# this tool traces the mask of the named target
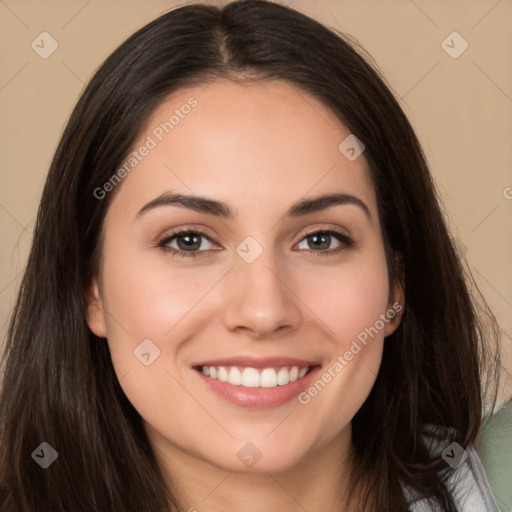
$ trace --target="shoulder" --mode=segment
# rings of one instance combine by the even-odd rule
[[[427,435],[431,452],[439,454],[443,454],[443,458],[454,468],[446,480],[446,484],[451,493],[460,512],[501,512],[493,494],[478,453],[473,446],[468,446],[465,450],[459,445],[453,443],[454,446],[441,443],[437,438]],[[405,495],[411,500],[410,512],[434,512],[431,502],[425,499],[415,500],[413,495],[409,490],[404,488]]]

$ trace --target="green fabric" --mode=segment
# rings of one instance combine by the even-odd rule
[[[498,504],[503,512],[512,512],[512,399],[496,414],[485,421],[478,440],[476,444],[476,448],[486,472],[490,484]]]

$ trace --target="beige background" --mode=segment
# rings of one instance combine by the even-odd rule
[[[355,36],[374,58],[401,102],[422,143],[447,211],[448,223],[459,242],[478,282],[504,330],[505,369],[500,401],[512,396],[512,187],[512,109],[512,3],[508,0],[437,1],[327,0],[282,0],[287,4],[324,23]],[[38,203],[50,161],[68,116],[85,84],[108,54],[129,35],[164,11],[183,3],[170,1],[115,0],[67,1],[0,0],[0,162],[1,166],[0,197],[0,338],[4,341],[8,319],[28,253]],[[41,58],[30,45],[43,32],[48,32],[58,43],[58,49],[46,59]],[[470,46],[455,60],[443,50],[441,43],[455,30]],[[461,40],[448,38],[448,44],[460,49]]]

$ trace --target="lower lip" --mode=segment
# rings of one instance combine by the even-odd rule
[[[319,366],[313,368],[305,377],[285,385],[281,385],[271,388],[260,387],[256,388],[247,387],[240,385],[233,385],[227,382],[223,382],[204,375],[203,373],[196,369],[194,370],[207,386],[212,391],[228,402],[240,407],[255,409],[267,409],[281,406],[294,398],[307,388],[314,379],[320,368]]]

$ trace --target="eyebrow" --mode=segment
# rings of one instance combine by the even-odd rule
[[[226,203],[200,196],[169,193],[165,193],[144,205],[136,214],[136,218],[155,208],[165,206],[175,206],[193,210],[198,212],[220,217],[227,219],[234,219],[235,215]],[[299,201],[292,205],[286,213],[285,217],[295,218],[326,209],[338,205],[354,205],[359,207],[370,220],[371,214],[369,209],[365,203],[359,198],[351,194],[339,193],[322,194],[317,197]]]

